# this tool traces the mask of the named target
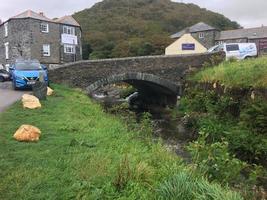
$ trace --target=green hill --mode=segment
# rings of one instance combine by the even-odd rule
[[[222,30],[228,29],[239,28],[238,24],[228,19],[222,15],[203,9],[196,5],[192,4],[178,3],[167,0],[105,0],[96,4],[92,8],[81,11],[73,15],[76,20],[80,23],[83,31],[84,57],[86,60],[90,53],[90,58],[105,58],[118,57],[137,56],[163,54],[166,46],[173,41],[168,36],[186,27],[202,21]]]

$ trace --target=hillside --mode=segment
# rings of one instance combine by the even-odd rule
[[[168,36],[186,27],[202,21],[223,30],[236,28],[240,26],[235,22],[231,21],[222,15],[201,8],[196,5],[192,4],[177,3],[169,0],[106,0],[96,4],[91,8],[75,13],[73,16],[81,25],[83,31],[84,57],[86,60],[90,52],[90,58],[105,58],[116,57],[137,56],[163,54],[165,47],[173,41]]]

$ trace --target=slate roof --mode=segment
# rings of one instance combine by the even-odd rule
[[[63,17],[62,17],[58,19],[54,20],[55,22],[69,25],[80,26],[78,22],[71,16],[65,16]]]
[[[66,16],[53,20],[47,17],[42,13],[37,13],[31,10],[27,10],[27,11],[21,13],[17,15],[10,18],[11,19],[16,19],[31,18],[40,20],[45,21],[58,23],[63,24],[71,25],[80,27],[79,23],[71,16]]]
[[[14,16],[9,19],[15,19],[26,18],[30,18],[46,21],[50,21],[50,22],[54,21],[50,19],[45,16],[44,15],[44,14],[37,13],[31,10],[28,10],[24,12],[15,16]]]
[[[192,33],[211,30],[215,30],[217,29],[203,22],[200,22],[190,27],[186,28],[181,31],[170,36],[172,38],[179,38],[186,33]]]
[[[256,28],[240,29],[224,31],[221,31],[220,36],[215,40],[220,40],[237,39],[245,38],[252,39],[263,38],[267,38],[267,26],[264,26]]]

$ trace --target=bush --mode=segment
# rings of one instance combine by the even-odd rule
[[[231,151],[235,153],[240,159],[245,160],[251,163],[262,164],[266,164],[267,150],[267,140],[266,136],[262,135],[258,135],[243,127],[238,127],[238,126],[227,132],[226,133],[226,137],[229,142],[229,146]]]
[[[181,200],[233,200],[240,200],[243,198],[237,193],[233,192],[229,192],[217,184],[211,184],[206,180],[202,178],[197,178],[185,172],[181,172],[171,178],[160,185],[157,191],[157,199],[166,200],[170,200],[174,199]]]
[[[235,158],[229,154],[228,149],[228,142],[222,141],[224,142],[216,142],[211,144],[207,144],[206,141],[208,135],[202,132],[198,140],[194,142],[189,144],[187,148],[192,156],[193,163],[196,165],[197,169],[202,173],[206,174],[209,180],[215,180],[221,183],[226,184],[233,184],[238,182],[242,179],[241,176],[241,172],[247,165],[247,164]]]
[[[239,124],[244,127],[246,127],[258,134],[267,134],[267,103],[265,100],[261,99],[258,99],[255,101],[250,100],[252,101],[247,102],[242,111],[240,115],[240,122]]]

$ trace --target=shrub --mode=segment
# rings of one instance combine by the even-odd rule
[[[206,142],[211,143],[222,141],[223,138],[225,138],[225,131],[229,128],[227,123],[222,123],[222,121],[218,119],[213,115],[209,115],[207,116],[199,119],[197,123],[198,123],[199,131],[202,132],[207,133],[207,135]]]
[[[240,122],[239,124],[244,127],[246,127],[258,134],[266,134],[267,132],[267,103],[265,100],[261,99],[257,99],[256,101],[251,101],[247,102],[242,111],[240,115]]]
[[[266,136],[262,135],[258,135],[247,129],[246,128],[237,126],[228,132],[226,132],[226,136],[229,143],[230,150],[236,154],[240,159],[245,160],[251,163],[255,163],[257,164],[262,163],[262,164],[266,163],[267,151],[267,140]]]
[[[202,132],[198,140],[194,142],[189,144],[187,148],[192,156],[193,162],[196,166],[199,171],[207,175],[209,180],[215,180],[221,183],[225,184],[230,183],[228,184],[233,184],[241,180],[241,171],[248,165],[241,161],[230,155],[228,151],[228,142],[223,141],[221,142],[216,142],[211,144],[207,144],[206,141],[208,135]]]
[[[157,191],[157,199],[164,200],[169,200],[173,199],[182,200],[234,200],[241,200],[242,198],[238,193],[234,192],[229,192],[217,184],[211,184],[206,180],[202,178],[197,178],[185,172],[180,172],[166,181],[162,183]]]

